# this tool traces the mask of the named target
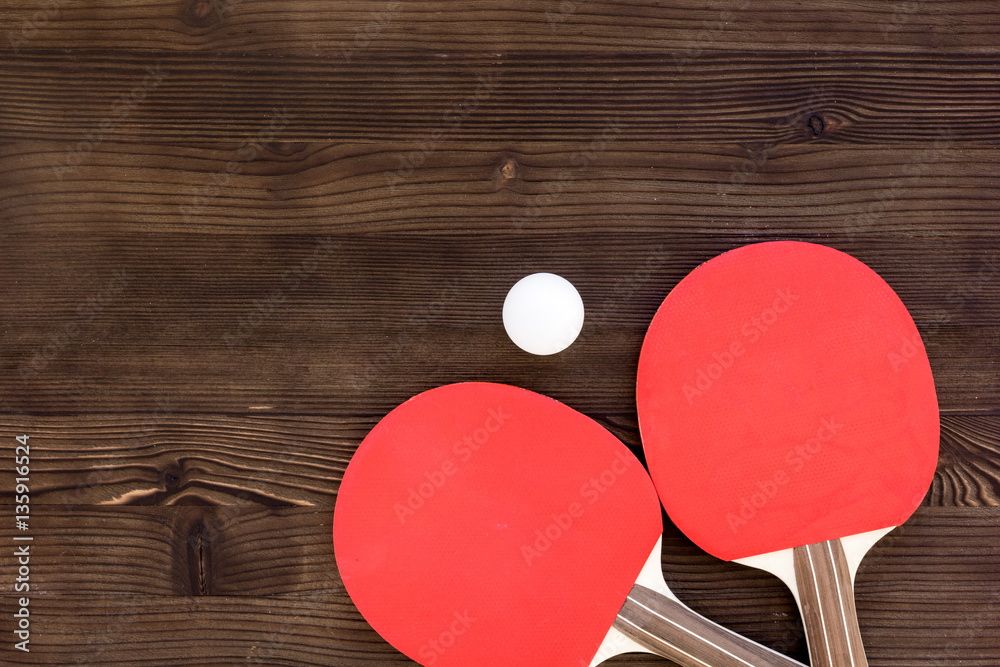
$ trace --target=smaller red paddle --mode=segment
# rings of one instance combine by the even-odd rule
[[[787,582],[802,611],[813,667],[858,667],[867,665],[855,610],[853,582],[861,558],[878,539],[907,519],[925,497],[938,458],[939,416],[931,368],[915,324],[897,295],[874,271],[849,255],[825,246],[795,242],[768,242],[732,250],[696,268],[670,292],[654,318],[643,344],[638,368],[637,399],[640,428],[652,478],[669,516],[694,542],[713,555],[768,570]]]
[[[523,389],[492,383],[461,383],[426,391],[392,410],[365,438],[349,465],[338,493],[333,530],[336,560],[344,585],[363,616],[389,643],[424,666],[587,667],[628,651],[650,651],[688,667],[803,667],[796,662],[702,618],[678,601],[665,585],[660,567],[661,514],[654,487],[640,462],[615,437],[591,419],[554,400]]]

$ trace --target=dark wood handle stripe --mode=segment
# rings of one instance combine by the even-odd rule
[[[794,567],[804,626],[809,646],[810,662],[813,667],[868,667],[857,618],[852,580],[841,541],[835,540],[794,548],[793,553]]]
[[[614,624],[615,628],[652,652],[686,667],[804,667],[800,663],[731,631],[695,613],[684,605],[637,584],[631,591]]]

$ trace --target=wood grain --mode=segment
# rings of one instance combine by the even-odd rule
[[[41,506],[212,506],[331,507],[351,454],[382,415],[355,418],[195,415],[164,413],[154,416],[7,417],[0,419],[0,433],[30,433],[32,448],[32,503]],[[1000,418],[993,416],[944,416],[940,460],[925,505],[959,507],[997,507],[1000,484]],[[641,457],[642,451],[635,415],[590,414]],[[13,460],[15,443],[12,437],[0,440],[0,460]],[[13,470],[0,470],[0,484],[12,484]],[[10,503],[10,497],[1,497],[0,503]]]
[[[873,49],[950,51],[991,50],[1000,40],[998,7],[988,0],[960,0],[949,2],[888,3],[870,0],[847,3],[824,1],[804,5],[793,0],[752,3],[742,0],[706,3],[684,0],[662,3],[647,0],[546,2],[486,0],[445,7],[431,0],[371,3],[349,0],[274,5],[260,0],[189,1],[178,3],[146,3],[108,2],[79,5],[60,1],[10,0],[2,7],[7,33],[0,48],[129,49],[136,47],[187,52],[207,51],[255,52],[360,58],[365,49],[395,50],[414,49],[437,55],[459,51],[561,53],[678,51],[696,53],[706,48],[853,50]]]
[[[260,132],[281,141],[409,140],[429,145],[451,140],[528,141],[592,137],[608,130],[621,138],[641,141],[890,143],[911,140],[930,145],[944,141],[969,146],[996,146],[1000,121],[1000,58],[987,54],[936,55],[869,52],[854,54],[727,52],[706,51],[679,62],[670,55],[631,53],[626,57],[575,54],[538,56],[496,54],[449,59],[394,52],[350,62],[318,57],[213,54],[207,67],[203,57],[118,49],[112,53],[76,52],[71,56],[49,51],[17,54],[0,61],[0,88],[18,92],[0,105],[0,142],[18,139],[58,139],[80,148],[114,137],[115,141],[244,141]]]
[[[271,142],[251,146],[100,143],[76,157],[73,145],[56,141],[21,141],[0,145],[0,212],[8,238],[41,231],[71,235],[194,232],[241,235],[274,234],[416,234],[513,235],[606,230],[610,220],[620,234],[656,233],[672,239],[682,234],[728,233],[829,235],[863,239],[890,234],[951,238],[997,235],[994,213],[1000,205],[1000,169],[994,148],[974,149],[951,145],[898,144],[874,147],[819,144],[744,142],[735,137],[724,144],[636,141],[598,134],[559,142],[454,142],[416,153],[413,142],[346,143],[342,144]]]
[[[0,664],[133,666],[256,665],[375,667],[412,664],[376,636],[347,598],[337,576],[330,539],[332,508],[348,458],[378,417],[419,390],[467,378],[509,382],[556,397],[596,418],[640,452],[634,405],[635,363],[644,330],[667,290],[700,262],[743,243],[787,238],[828,243],[869,263],[900,293],[927,343],[943,411],[941,460],[930,492],[913,519],[876,544],[857,576],[857,609],[871,667],[996,667],[1000,662],[1000,309],[1000,206],[1000,8],[994,0],[830,1],[634,0],[321,1],[195,0],[168,2],[4,0],[0,19],[0,460],[11,461],[14,434],[32,434],[33,628],[30,657],[0,641]],[[803,662],[807,652],[793,599],[774,577],[707,557],[667,522],[663,561],[668,583],[693,610]],[[588,321],[577,344],[553,358],[528,358],[507,341],[498,319],[503,296],[514,280],[537,269],[560,272],[581,288]],[[11,560],[0,557],[0,603],[13,607]],[[0,509],[10,510],[11,466],[0,466]],[[609,664],[664,665],[658,658],[625,656]],[[0,519],[0,542],[11,544],[13,525]],[[13,616],[3,611],[0,636],[11,637]]]
[[[7,318],[0,372],[16,381],[0,384],[0,399],[9,410],[38,414],[93,413],[157,413],[165,406],[177,413],[381,414],[422,390],[444,383],[473,379],[510,382],[557,398],[582,411],[633,414],[635,368],[644,331],[667,291],[700,262],[749,241],[789,237],[767,231],[688,235],[664,229],[660,234],[573,233],[529,234],[513,238],[480,235],[388,236],[141,234],[93,232],[69,239],[53,232],[15,235],[0,250],[0,273]],[[880,273],[899,293],[924,335],[944,412],[959,414],[995,412],[1000,396],[1000,312],[994,307],[1000,268],[989,248],[997,232],[947,243],[936,237],[848,236],[831,231],[792,237],[823,242],[856,255]],[[543,270],[561,273],[579,287],[589,314],[579,340],[563,354],[541,359],[525,355],[509,341],[498,320],[506,290],[524,274]]]
[[[267,416],[236,419],[224,416],[172,414],[165,405],[163,413],[105,418],[82,417],[30,420],[7,428],[31,433],[32,503],[68,506],[84,505],[242,505],[299,506],[329,505],[335,496],[349,460],[363,436],[376,424],[377,418],[335,419]],[[0,478],[8,483],[14,473],[6,469]],[[13,446],[4,445],[0,450],[13,458]]]
[[[43,508],[37,518],[33,582],[39,587],[32,598],[39,618],[30,662],[25,662],[6,644],[0,645],[0,656],[16,664],[243,664],[257,654],[265,665],[358,665],[409,664],[368,628],[342,590],[329,547],[331,508],[245,509],[225,520],[211,538],[212,565],[208,596],[176,586],[189,572],[173,573],[169,563],[185,563],[190,524],[205,507],[177,506],[140,508]],[[988,666],[1000,647],[1000,637],[989,630],[1000,623],[1000,596],[991,582],[1000,562],[1000,518],[991,508],[922,508],[905,524],[884,538],[863,562],[857,581],[857,605],[871,664],[899,666],[921,664]],[[697,550],[676,531],[667,530],[663,565],[670,587],[696,611],[792,657],[805,660],[805,645],[791,596],[778,580],[756,570],[717,560]],[[0,565],[3,601],[11,597],[12,566],[7,558]],[[607,664],[663,665],[658,659],[625,657]],[[156,656],[134,653],[135,642],[158,647]],[[9,541],[12,528],[0,523],[0,540]],[[10,632],[11,618],[0,616],[0,632]],[[134,573],[125,577],[126,563]]]
[[[319,601],[217,596],[205,597],[108,597],[74,596],[45,600],[36,598],[39,607],[47,608],[35,621],[31,655],[14,651],[6,642],[0,649],[5,664],[100,665],[128,665],[138,667],[207,665],[314,666],[342,665],[363,667],[414,664],[387,645],[370,629],[347,598],[336,601]],[[0,622],[0,631],[11,634],[12,621],[7,614]]]
[[[33,597],[86,596],[279,596],[320,600],[341,600],[346,596],[332,553],[332,508],[261,507],[245,503],[224,505],[184,505],[135,507],[39,504],[33,507],[31,522],[35,554],[31,576]],[[3,592],[10,595],[16,567],[12,559],[5,559],[0,570],[5,576]],[[8,529],[3,538],[9,544],[15,531]]]

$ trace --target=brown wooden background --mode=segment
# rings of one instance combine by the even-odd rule
[[[854,254],[885,277],[909,307],[925,339],[937,381],[943,417],[940,468],[922,509],[875,548],[859,571],[856,601],[872,666],[1000,666],[1000,8],[994,0],[804,1],[690,0],[403,0],[399,2],[218,0],[130,3],[120,0],[2,0],[0,20],[0,486],[0,663],[48,665],[408,665],[365,624],[346,595],[335,568],[330,532],[339,479],[359,440],[388,409],[422,389],[467,378],[507,382],[552,395],[598,419],[638,452],[633,378],[643,331],[666,291],[698,263],[742,243],[785,238],[822,242]],[[668,523],[663,561],[668,583],[694,609],[805,662],[805,645],[791,596],[775,578],[703,555]],[[499,323],[502,298],[515,279],[539,269],[560,273],[579,286],[589,315],[578,343],[552,358],[534,358],[514,348]],[[32,444],[32,652],[13,651],[13,447],[23,431]],[[634,655],[613,664],[667,664]]]

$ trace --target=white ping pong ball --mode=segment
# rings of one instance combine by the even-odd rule
[[[538,355],[550,355],[562,351],[575,341],[582,328],[584,317],[584,305],[579,293],[571,283],[560,276],[550,273],[536,273],[520,279],[508,292],[503,307],[503,322],[508,335],[517,346],[527,352]]]

